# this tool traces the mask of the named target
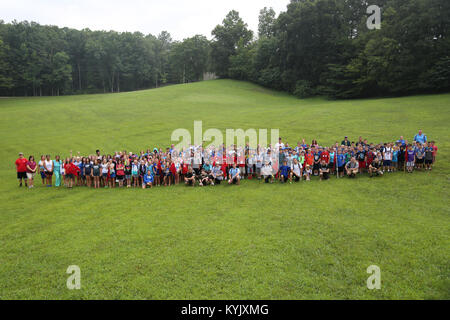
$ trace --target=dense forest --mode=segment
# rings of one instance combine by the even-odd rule
[[[246,80],[279,90],[287,91],[300,97],[323,95],[332,98],[350,98],[450,91],[450,45],[449,34],[450,0],[378,0],[374,1],[354,0],[291,0],[286,10],[277,16],[270,7],[260,10],[258,34],[254,34],[236,11],[229,12],[223,21],[211,31],[212,40],[200,34],[180,41],[173,41],[170,34],[164,30],[158,36],[127,32],[79,30],[42,25],[28,21],[5,23],[0,20],[0,96],[34,96],[128,91],[202,80],[204,72],[214,72],[218,77]],[[381,29],[369,29],[366,23],[368,18],[367,7],[376,3],[381,9]]]

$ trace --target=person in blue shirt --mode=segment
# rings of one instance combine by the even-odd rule
[[[343,152],[339,149],[338,148],[338,153],[336,157],[337,157],[337,169],[340,176],[342,177],[344,176],[346,160],[346,155],[342,153]]]
[[[151,171],[150,168],[144,176],[143,179],[142,188],[145,189],[148,185],[151,189],[152,188],[153,180],[153,176]]]
[[[239,185],[240,183],[240,172],[239,168],[236,168],[236,164],[234,162],[231,169],[230,167],[229,173],[229,177],[228,184],[235,184]]]
[[[427,142],[427,138],[425,134],[422,133],[422,130],[419,130],[418,135],[417,133],[414,137],[414,141],[417,142],[421,143],[419,144],[425,144],[423,143]]]
[[[396,141],[397,145],[399,143],[403,146],[407,145],[406,144],[406,142],[403,137],[404,136],[400,136],[400,139]]]
[[[283,164],[280,168],[280,170],[279,181],[283,183],[288,181],[289,178],[290,182],[291,183],[292,183],[291,170],[290,166],[287,165],[287,161],[285,160],[284,159]]]

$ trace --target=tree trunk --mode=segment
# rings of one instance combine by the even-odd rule
[[[119,94],[120,90],[120,77],[119,79],[120,72],[118,72],[117,75],[117,91]]]
[[[78,76],[79,84],[79,88],[80,92],[82,90],[81,81],[81,71],[80,64],[79,62],[77,63],[78,67]]]
[[[114,72],[113,72],[111,77],[110,84],[111,91],[113,94],[114,90]]]

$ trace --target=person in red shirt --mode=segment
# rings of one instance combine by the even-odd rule
[[[314,156],[311,151],[311,149],[308,149],[307,154],[305,156],[305,164],[304,164],[306,168],[306,165],[313,166],[314,160]]]
[[[67,187],[72,189],[74,181],[74,177],[77,175],[80,170],[80,168],[72,162],[72,160],[69,161],[69,162],[64,165],[66,179]]]
[[[169,161],[170,164],[169,169],[170,172],[172,176],[173,182],[173,184],[178,184],[178,175],[176,167],[174,162],[173,161]]]
[[[435,141],[431,141],[431,146],[433,149],[433,158],[432,163],[434,164],[436,159],[436,155],[438,150],[438,148],[435,144]]]
[[[321,161],[324,160],[327,165],[329,164],[330,160],[330,155],[328,149],[329,148],[325,148],[323,152],[321,153],[320,157]]]
[[[28,161],[24,156],[22,152],[19,153],[19,157],[15,162],[17,174],[17,177],[19,181],[19,187],[22,187],[22,180],[24,180],[25,184],[26,187],[27,185],[27,174],[26,176],[27,168],[27,163]]]

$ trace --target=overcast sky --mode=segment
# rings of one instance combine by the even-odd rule
[[[19,21],[27,20],[37,22],[41,24],[49,24],[61,27],[65,26],[78,29],[88,28],[92,30],[139,31],[145,34],[150,33],[157,36],[163,29],[169,32],[174,40],[178,40],[198,34],[202,34],[211,39],[211,31],[216,25],[221,23],[227,13],[233,9],[238,11],[240,15],[253,31],[257,32],[259,10],[265,7],[273,7],[277,14],[285,10],[289,0],[152,0],[6,0],[0,0],[0,19],[9,22],[15,19]]]

